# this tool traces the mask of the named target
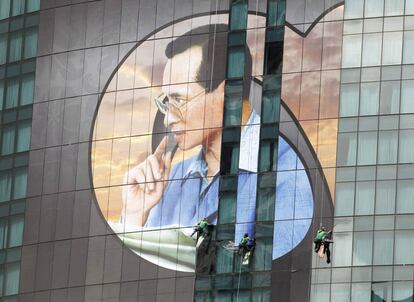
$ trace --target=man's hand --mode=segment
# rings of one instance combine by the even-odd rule
[[[171,165],[172,156],[171,152],[166,152],[167,142],[168,138],[165,136],[153,154],[149,156],[144,161],[128,171],[124,178],[124,183],[128,185],[123,186],[123,209],[122,213],[126,225],[142,227],[146,222],[150,211],[160,200],[166,187]]]

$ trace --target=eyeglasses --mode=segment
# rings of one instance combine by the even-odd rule
[[[187,100],[180,98],[172,98],[168,97],[165,93],[162,93],[158,96],[154,98],[155,105],[156,105],[160,112],[164,114],[165,116],[169,110],[171,106],[178,110],[182,119],[182,110],[184,106],[188,103],[192,101],[201,95],[205,92],[205,89],[204,89],[188,100]]]

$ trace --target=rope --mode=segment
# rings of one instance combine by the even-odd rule
[[[238,280],[237,293],[236,302],[238,302],[239,294],[240,285],[241,271],[243,259],[243,255],[241,255],[240,258],[241,259],[240,262],[239,276]]]

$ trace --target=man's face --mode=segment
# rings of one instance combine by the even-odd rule
[[[215,91],[208,93],[202,84],[197,82],[197,75],[202,59],[202,48],[198,46],[194,46],[168,60],[163,75],[163,91],[168,97],[171,102],[175,101],[179,108],[170,104],[164,119],[164,123],[174,134],[174,136],[180,148],[184,150],[190,149],[199,145],[208,143],[208,139],[221,130],[223,112],[224,90],[224,83],[223,81]]]

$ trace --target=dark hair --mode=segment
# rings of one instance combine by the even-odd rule
[[[166,56],[170,59],[179,54],[194,46],[200,46],[202,49],[202,59],[197,73],[196,80],[209,92],[214,91],[226,77],[227,45],[228,26],[224,24],[211,24],[196,28],[178,37],[168,44],[165,51]],[[249,99],[252,67],[252,60],[249,48],[245,45],[245,63],[244,70],[243,99]],[[207,33],[208,37],[206,38]]]

